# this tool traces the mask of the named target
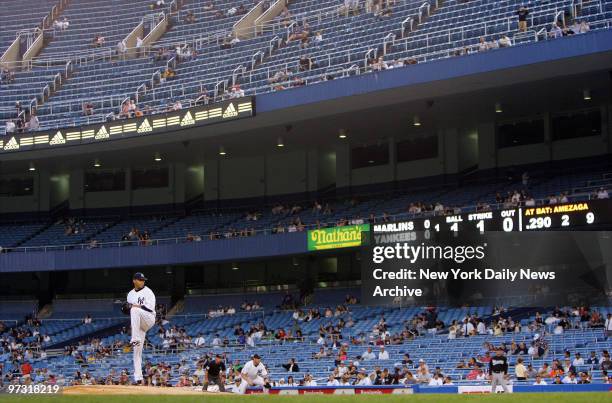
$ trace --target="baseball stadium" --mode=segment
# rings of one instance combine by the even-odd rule
[[[612,395],[612,94],[612,0],[0,0],[0,402],[180,402],[301,399],[305,401],[516,402],[610,402]]]

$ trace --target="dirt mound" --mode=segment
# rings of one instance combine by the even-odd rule
[[[182,388],[170,387],[172,388],[162,388],[143,386],[100,385],[80,385],[76,386],[71,386],[63,388],[63,393],[67,395],[209,395],[230,394],[228,393],[222,393],[202,392],[201,389],[188,387]]]

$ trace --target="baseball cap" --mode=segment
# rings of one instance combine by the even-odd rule
[[[143,273],[139,272],[138,272],[134,274],[133,279],[142,280],[142,281],[146,281],[147,279]]]

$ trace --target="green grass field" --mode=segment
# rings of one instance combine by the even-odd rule
[[[168,403],[188,403],[215,402],[224,403],[243,402],[247,400],[251,402],[268,402],[272,401],[292,402],[296,400],[303,402],[330,402],[335,403],[374,402],[382,400],[389,402],[431,403],[474,402],[483,403],[492,402],[501,403],[505,402],[540,403],[545,400],[557,403],[612,403],[612,393],[573,393],[538,393],[530,394],[526,393],[499,395],[450,395],[446,394],[428,395],[354,395],[344,396],[340,395],[278,396],[259,395],[243,396],[233,396],[229,395],[217,396],[204,395],[200,396],[67,396],[12,396],[4,395],[0,396],[0,401],[15,403],[36,401],[53,403],[57,402],[66,403],[147,403],[153,402]]]

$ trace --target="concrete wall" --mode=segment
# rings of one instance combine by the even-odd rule
[[[84,170],[75,170],[70,173],[70,209],[87,209],[112,208],[134,206],[141,206],[165,204],[182,204],[185,200],[185,166],[182,162],[168,165],[169,171],[169,186],[164,188],[141,189],[131,190],[132,186],[132,167],[126,167],[126,186],[125,190],[119,191],[95,192],[83,192],[84,180]]]
[[[263,27],[263,25],[272,20],[280,14],[285,6],[288,4],[288,0],[278,0],[272,4],[269,9],[264,12],[260,17],[255,20],[255,25],[257,28],[257,30],[260,34]]]
[[[40,34],[34,41],[32,44],[24,54],[22,58],[24,64],[28,61],[35,57],[42,49],[44,45],[44,35]]]
[[[14,70],[17,66],[17,62],[21,60],[20,49],[20,42],[18,37],[13,42],[2,55],[0,58],[0,68]]]
[[[9,179],[13,177],[33,177],[33,195],[8,197],[9,196],[0,196],[0,214],[11,213],[25,212],[48,211],[50,206],[50,194],[49,175],[45,172],[37,171],[28,175],[3,175],[2,179]]]
[[[144,32],[144,27],[143,23],[139,23],[131,32],[125,39],[127,48],[127,53],[126,53],[128,57],[136,57],[137,53],[136,44],[138,37],[143,38]]]
[[[251,38],[255,36],[255,22],[264,12],[263,5],[264,1],[261,1],[257,4],[246,14],[233,26],[233,32],[234,36],[243,39],[247,39]]]
[[[603,106],[601,110],[602,122],[601,135],[587,137],[553,141],[548,115],[544,119],[545,139],[543,143],[498,149],[496,153],[497,166],[501,167],[555,160],[571,159],[605,154],[611,152],[612,136],[608,123],[612,117],[611,107]],[[483,162],[483,156],[495,151],[494,144],[491,140],[495,141],[495,136],[491,136],[490,125],[488,125],[485,132],[479,132],[479,147],[480,161]]]
[[[143,46],[147,47],[153,44],[167,31],[169,22],[167,17],[164,17],[147,35],[143,40]]]

